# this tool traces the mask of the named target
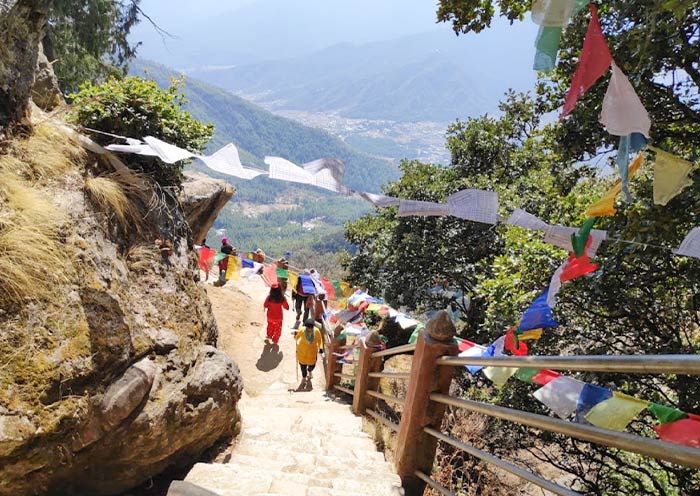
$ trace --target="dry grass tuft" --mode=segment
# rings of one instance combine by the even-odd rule
[[[58,236],[58,230],[63,220],[63,214],[37,190],[31,187],[13,172],[0,171],[0,275],[0,308],[9,309],[27,300],[47,298],[53,293],[55,284],[68,279],[71,269],[68,255]]]
[[[130,270],[140,273],[144,273],[151,269],[156,262],[160,259],[160,252],[155,246],[146,244],[140,244],[129,248],[126,254],[126,262]]]
[[[81,146],[59,128],[49,122],[42,122],[35,127],[32,135],[28,138],[11,144],[8,154],[0,158],[0,170],[10,171],[33,181],[56,178],[66,174],[69,170],[75,170],[76,164],[84,162],[87,153]]]
[[[114,215],[120,228],[124,230],[134,229],[139,232],[143,225],[143,219],[136,202],[140,200],[144,204],[148,198],[145,188],[138,175],[131,173],[118,172],[107,175],[85,178],[85,190],[92,201],[99,209],[107,215]]]

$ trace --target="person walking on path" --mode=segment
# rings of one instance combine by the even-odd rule
[[[278,284],[274,284],[271,288],[269,294],[264,303],[264,307],[267,311],[267,339],[277,344],[281,335],[283,320],[283,309],[289,309],[289,305]]]
[[[296,287],[292,290],[296,316],[296,321],[294,325],[294,329],[298,329],[302,321],[302,308],[303,310],[303,322],[308,319],[311,309],[311,304],[308,300],[313,300],[313,295],[309,295],[304,292],[301,277],[297,279]],[[309,271],[304,269],[304,275],[308,275]]]
[[[323,345],[321,333],[315,326],[315,319],[309,318],[304,323],[304,328],[293,333],[296,344],[296,354],[298,363],[299,363],[302,375],[302,383],[306,383],[312,379],[312,373],[316,364],[319,351],[323,354]]]

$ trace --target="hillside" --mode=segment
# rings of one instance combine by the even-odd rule
[[[225,68],[206,68],[190,71],[191,75],[261,103],[274,110],[303,110],[307,112],[337,112],[343,117],[359,119],[384,119],[402,122],[411,121],[448,122],[458,118],[496,112],[498,102],[509,88],[524,90],[532,87],[536,75],[528,69],[531,62],[530,45],[514,45],[506,52],[487,35],[457,38],[447,29],[442,27],[427,32],[369,44],[338,44],[322,50],[288,59],[232,66]],[[504,78],[499,75],[498,66],[508,66],[512,77]]]

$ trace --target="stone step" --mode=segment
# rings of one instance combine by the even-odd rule
[[[385,490],[381,490],[378,492],[360,492],[356,490],[348,491],[318,487],[309,487],[305,496],[380,496],[399,496],[404,494],[403,489],[399,488],[396,490],[392,488],[388,488]]]
[[[269,492],[271,486],[274,478],[269,474],[240,474],[232,481],[231,474],[225,465],[197,463],[186,476],[185,481],[199,486],[203,488],[216,493],[220,496],[239,496],[259,494]]]

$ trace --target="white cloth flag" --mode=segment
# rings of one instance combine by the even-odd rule
[[[401,201],[397,198],[391,197],[383,195],[370,193],[366,192],[352,191],[352,193],[367,201],[371,203],[375,206],[382,208],[393,206],[398,206]]]
[[[213,154],[208,156],[196,156],[208,167],[220,173],[249,180],[266,173],[265,171],[251,168],[244,167],[241,163],[237,148],[231,142]]]
[[[482,371],[486,377],[490,379],[496,386],[501,387],[506,383],[509,378],[517,372],[518,368],[508,367],[498,367],[490,366],[482,369]],[[492,345],[494,348],[494,357],[503,356],[503,353],[505,341],[505,336],[500,336]]]
[[[561,288],[562,283],[560,277],[568,262],[566,259],[558,268],[553,275],[550,282],[547,300],[546,302],[549,307],[553,309],[556,305],[556,297]]]
[[[453,194],[447,198],[447,202],[449,209],[449,215],[468,220],[489,224],[496,224],[498,217],[498,196],[497,192],[472,189],[466,189]]]
[[[170,144],[156,138],[147,135],[144,140],[156,153],[159,158],[164,162],[169,164],[173,164],[179,161],[194,157],[194,154],[186,150]]]
[[[567,419],[575,412],[580,395],[585,383],[567,376],[559,376],[542,387],[533,393],[533,396],[545,405],[561,418]]]
[[[696,227],[691,230],[686,236],[678,249],[673,251],[675,254],[697,258],[700,258],[700,228]]]
[[[298,183],[312,185],[337,192],[345,192],[348,190],[342,184],[342,177],[338,180],[339,172],[338,159],[322,159],[310,162],[301,167],[283,158],[269,156],[265,158],[265,163],[269,165],[269,178]],[[344,163],[341,168],[344,174]],[[309,166],[309,170],[305,169]]]
[[[529,213],[526,211],[516,208],[506,222],[507,224],[534,230],[545,230],[549,228],[549,224],[543,221],[534,215]]]
[[[111,144],[106,146],[105,149],[114,152],[121,153],[125,153],[136,154],[146,156],[158,156],[155,150],[145,143],[141,143],[137,141],[130,138],[126,141],[130,142],[127,144]]]
[[[541,26],[554,27],[561,27],[566,26],[575,6],[576,0],[535,0],[531,9],[531,17],[533,22]]]
[[[450,214],[449,205],[423,201],[401,199],[399,204],[398,217],[415,216],[446,216]]]
[[[578,228],[556,225],[547,228],[545,234],[544,241],[564,249],[570,252],[574,252],[571,240],[571,234],[578,232]],[[586,253],[593,258],[601,245],[602,241],[607,238],[607,232],[605,231],[595,229],[590,231],[590,236],[593,238],[590,246]]]
[[[627,77],[613,61],[612,66],[612,75],[603,101],[600,121],[611,135],[620,136],[627,136],[633,133],[640,133],[649,139],[651,123],[649,115]]]

